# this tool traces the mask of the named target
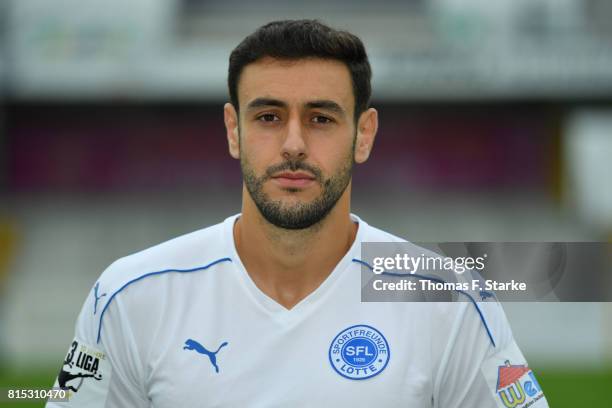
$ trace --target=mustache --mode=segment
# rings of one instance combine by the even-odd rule
[[[317,181],[321,183],[323,180],[323,176],[321,170],[314,166],[308,164],[302,161],[288,161],[266,168],[265,180],[271,179],[274,174],[285,171],[292,171],[294,172],[300,170],[308,172],[312,174]]]

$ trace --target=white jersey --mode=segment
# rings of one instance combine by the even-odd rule
[[[129,407],[133,408],[222,407],[457,407],[548,407],[540,387],[516,345],[501,306],[496,302],[423,303],[415,302],[365,303],[360,296],[362,267],[360,248],[362,242],[406,242],[371,226],[352,214],[359,226],[355,242],[325,281],[313,292],[289,311],[262,292],[251,280],[236,251],[233,238],[233,226],[238,214],[217,225],[188,234],[116,261],[98,279],[84,305],[76,325],[76,333],[55,385],[70,390],[70,402],[48,402],[47,407]]]

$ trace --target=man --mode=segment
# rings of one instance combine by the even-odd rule
[[[230,155],[240,161],[243,177],[242,212],[217,225],[175,239],[119,260],[110,266],[95,284],[78,319],[75,338],[61,370],[96,377],[75,379],[69,407],[339,407],[343,406],[418,407],[499,407],[547,406],[540,389],[514,341],[500,306],[495,303],[364,303],[360,302],[361,243],[369,241],[399,243],[405,241],[370,226],[350,212],[351,175],[353,164],[366,162],[372,149],[378,122],[376,109],[369,108],[371,69],[361,40],[349,33],[337,31],[313,20],[272,22],[246,38],[230,55],[229,81],[230,102],[223,109]]]

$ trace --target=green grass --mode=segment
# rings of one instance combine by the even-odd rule
[[[596,370],[549,369],[535,370],[539,382],[543,389],[551,408],[578,407],[601,408],[612,407],[612,368],[605,370]]]
[[[541,368],[533,368],[544,391],[550,407],[555,408],[575,407],[602,408],[612,407],[612,368],[605,370],[575,370],[564,368],[549,369]],[[39,369],[26,373],[19,373],[7,371],[0,371],[0,387],[4,388],[17,386],[21,388],[48,388],[53,384],[58,368]],[[0,407],[37,408],[44,407],[44,402],[40,402],[0,403]]]

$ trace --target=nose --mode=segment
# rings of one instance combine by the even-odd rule
[[[301,122],[298,118],[292,118],[288,123],[285,136],[281,150],[281,154],[285,160],[304,160],[307,156],[307,146],[304,137],[304,133]]]

